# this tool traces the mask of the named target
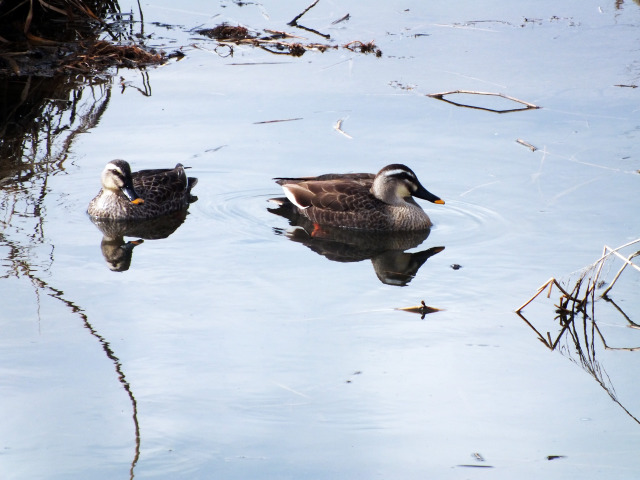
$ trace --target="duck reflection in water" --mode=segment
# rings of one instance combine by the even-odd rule
[[[277,208],[267,208],[270,212],[288,219],[292,229],[273,228],[276,234],[287,236],[290,240],[301,243],[320,255],[337,262],[358,262],[370,258],[377,276],[382,283],[395,286],[406,286],[415,276],[424,263],[432,256],[444,250],[443,246],[434,247],[418,252],[410,253],[405,250],[417,247],[425,241],[430,234],[430,230],[402,232],[386,232],[357,230],[317,225],[298,213],[296,208],[284,198],[274,198],[269,200],[276,204]]]
[[[102,232],[101,251],[105,260],[111,271],[122,272],[128,270],[131,264],[134,247],[142,244],[144,240],[157,240],[166,238],[173,234],[185,220],[188,213],[187,209],[171,214],[144,221],[130,221],[102,219],[90,217],[92,222]],[[138,239],[125,242],[124,237],[132,237]]]

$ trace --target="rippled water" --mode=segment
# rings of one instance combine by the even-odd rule
[[[634,478],[638,470],[639,393],[634,374],[638,367],[638,323],[640,274],[628,268],[610,293],[612,301],[597,300],[588,320],[566,329],[554,317],[560,291],[541,296],[523,311],[525,320],[513,313],[552,276],[569,289],[606,246],[617,247],[638,237],[637,88],[640,75],[636,55],[640,7],[633,2],[508,4],[320,2],[299,22],[330,34],[332,44],[374,40],[384,54],[379,58],[342,49],[306,53],[301,57],[277,56],[250,46],[235,46],[233,58],[215,54],[215,42],[194,32],[227,21],[256,29],[286,30],[316,42],[324,39],[286,25],[309,4],[197,2],[141,4],[151,45],[186,52],[184,60],[145,72],[119,71],[109,84],[82,88],[81,113],[105,104],[98,122],[65,144],[59,136],[50,170],[1,188],[0,256],[3,260],[0,365],[4,419],[0,428],[0,477],[5,478],[541,478]],[[273,177],[376,170],[397,160],[411,166],[428,190],[444,198],[445,206],[420,201],[436,225],[409,249],[373,250],[352,236],[313,238],[270,210],[269,198],[283,195]],[[98,190],[101,169],[112,158],[126,158],[135,170],[185,164],[199,181],[187,218],[170,236],[110,250],[126,256],[125,271],[112,272],[100,233],[84,212]],[[538,110],[502,114],[458,107],[424,95],[458,89],[500,92],[543,106]],[[421,304],[441,310],[425,316],[397,309]],[[602,275],[607,286],[623,263],[609,261]],[[412,271],[409,259],[425,262]],[[331,25],[348,12],[351,20]],[[538,147],[533,152],[516,139]],[[431,257],[410,256],[427,250]]]

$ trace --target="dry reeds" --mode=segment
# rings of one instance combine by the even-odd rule
[[[571,328],[577,318],[590,322],[592,328],[598,335],[606,349],[629,350],[640,350],[640,347],[611,347],[607,343],[597,324],[595,307],[597,300],[604,300],[613,305],[617,312],[622,315],[628,327],[640,330],[640,324],[630,318],[609,296],[624,270],[630,268],[640,273],[640,265],[636,264],[632,260],[640,255],[640,249],[625,256],[619,252],[640,243],[640,238],[614,249],[605,245],[601,257],[593,263],[579,271],[576,279],[570,282],[561,282],[553,277],[539,287],[535,294],[517,309],[516,313],[537,333],[539,339],[551,350],[555,350],[559,342],[567,330]],[[554,287],[560,291],[559,301],[555,306],[556,319],[562,329],[554,340],[548,331],[545,337],[524,315],[524,310],[528,306],[546,290],[549,299]],[[616,259],[622,261],[622,265],[607,286],[605,270],[605,264],[610,266]],[[596,290],[605,288],[602,292],[597,295]]]
[[[119,6],[116,0],[33,0],[29,1],[7,0],[0,2],[0,75],[22,76],[27,75],[48,77],[71,71],[75,73],[94,74],[111,67],[124,67],[137,68],[166,61],[164,54],[149,51],[141,44],[130,41],[122,42],[115,33],[109,32],[113,25],[108,20],[119,14]],[[113,42],[101,38],[106,31]]]

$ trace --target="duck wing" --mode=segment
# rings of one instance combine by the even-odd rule
[[[341,181],[348,181],[352,180],[359,181],[369,181],[372,183],[375,178],[375,174],[367,173],[351,173],[347,174],[325,174],[313,177],[299,177],[295,178],[287,177],[277,177],[273,179],[280,185],[312,181],[324,181],[328,180]]]
[[[178,164],[174,169],[155,169],[143,170],[133,173],[132,176],[134,187],[139,193],[145,197],[150,198],[157,203],[161,203],[173,198],[177,195],[185,195],[196,182],[194,178],[190,183],[182,165]]]
[[[288,199],[297,206],[303,210],[311,207],[327,211],[344,212],[366,208],[377,200],[370,193],[371,181],[368,177],[364,178],[337,181],[334,179],[303,181],[284,183],[283,188]]]

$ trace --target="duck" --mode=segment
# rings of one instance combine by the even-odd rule
[[[143,170],[132,173],[128,161],[118,159],[108,162],[101,174],[102,187],[97,196],[90,201],[87,212],[93,219],[138,221],[150,219],[178,211],[187,209],[190,203],[194,202],[198,198],[191,195],[191,190],[197,183],[197,178],[187,177],[184,166],[179,163],[172,169],[163,169]]]
[[[275,182],[283,188],[286,199],[273,199],[282,206],[290,202],[297,214],[304,216],[316,225],[352,229],[378,231],[421,231],[430,229],[433,225],[428,215],[412,197],[417,197],[443,206],[445,201],[425,189],[411,169],[404,164],[390,164],[381,169],[377,174],[367,173],[327,174],[314,177],[289,178],[283,177],[274,178]]]

